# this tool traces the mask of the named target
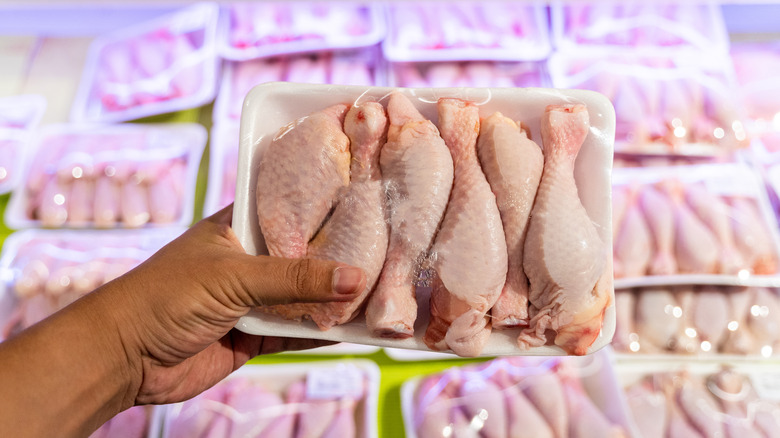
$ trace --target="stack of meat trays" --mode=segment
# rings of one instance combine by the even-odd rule
[[[643,3],[625,4],[616,2],[582,3],[557,1],[551,6],[551,18],[554,43],[558,51],[569,52],[611,52],[617,49],[642,52],[648,54],[667,54],[671,52],[708,52],[724,54],[728,51],[729,43],[727,32],[720,6],[714,3],[692,4],[670,4]]]
[[[20,171],[25,150],[31,143],[34,130],[40,121],[46,108],[46,101],[42,96],[34,95],[20,95],[0,98],[0,193],[8,193],[22,180]]]
[[[5,214],[5,222],[12,228],[44,227],[51,228],[131,228],[173,226],[189,226],[193,217],[196,178],[206,139],[206,131],[198,124],[158,125],[123,125],[51,125],[40,131],[33,146],[26,151],[23,181],[15,190]]]
[[[197,107],[212,100],[216,92],[218,64],[215,41],[218,9],[215,4],[201,3],[180,10],[171,14],[99,36],[91,45],[81,82],[71,112],[71,120],[75,122],[120,122]]]
[[[631,420],[620,405],[622,391],[617,382],[608,349],[584,358],[505,358],[466,367],[452,367],[441,373],[412,379],[403,384],[401,391],[405,430],[407,438],[485,437],[523,436],[539,438],[566,437],[627,437],[632,425]]]
[[[116,231],[102,231],[48,230],[32,229],[14,233],[5,240],[0,261],[0,275],[3,280],[0,291],[0,340],[5,339],[50,315],[72,302],[133,268],[182,232],[183,228],[173,227],[153,230]]]
[[[623,155],[644,156],[723,157],[749,144],[737,93],[732,64],[727,56],[649,56],[631,52],[614,52],[609,54],[565,53],[559,52],[550,59],[549,68],[554,86],[560,88],[583,88],[600,92],[610,99],[615,107],[617,122],[615,151]]]
[[[623,363],[617,369],[619,383],[625,390],[625,402],[619,404],[625,417],[629,419],[631,436],[641,438],[662,437],[775,437],[780,429],[780,407],[777,386],[779,375],[775,364],[741,362],[725,366],[713,361],[701,361],[694,363],[684,363],[676,361],[660,361],[652,363],[643,362]]]
[[[379,380],[379,368],[372,362],[363,359],[337,362],[319,362],[315,364],[253,365],[244,366],[210,389],[186,402],[156,407],[152,427],[153,436],[165,438],[216,437],[254,437],[283,438],[306,437],[373,438],[377,436],[376,422]]]
[[[378,44],[385,37],[385,19],[382,7],[355,3],[298,3],[292,5],[281,2],[235,3],[222,8],[219,37],[220,55],[226,59],[219,91],[214,109],[208,185],[204,212],[207,216],[233,201],[234,196],[238,138],[238,124],[245,96],[255,86],[263,83],[282,81],[300,83],[357,85],[369,87],[386,84],[385,73]]]

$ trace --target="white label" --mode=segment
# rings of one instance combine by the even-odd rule
[[[759,398],[772,401],[780,401],[780,373],[760,372],[762,373],[755,373],[751,375],[751,380],[754,388]]]
[[[358,399],[363,397],[364,378],[363,373],[357,368],[351,365],[343,365],[338,367],[313,369],[307,373],[306,390],[308,398],[315,399],[338,399],[348,396]]]

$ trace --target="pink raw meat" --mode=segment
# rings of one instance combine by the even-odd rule
[[[640,197],[640,203],[648,225],[652,233],[655,250],[655,254],[649,268],[649,275],[671,275],[677,273],[678,269],[674,252],[675,234],[675,223],[673,206],[667,197],[662,194],[651,185],[647,185],[642,190]]]

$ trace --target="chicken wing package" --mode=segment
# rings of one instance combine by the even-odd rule
[[[522,88],[533,87],[545,87],[551,85],[545,63],[528,61],[524,62],[465,61],[461,62],[446,62],[437,62],[392,63],[390,67],[389,85],[411,88],[440,87],[518,87]]]
[[[780,84],[778,84],[776,72],[780,71],[780,43],[773,41],[773,42],[733,44],[731,52],[731,58],[733,62],[740,88],[739,94],[751,122],[750,129],[756,133],[761,133],[767,131],[780,131]]]
[[[611,363],[611,356],[604,350],[585,358],[558,358],[554,359],[502,358],[474,366],[451,368],[441,373],[407,381],[401,387],[401,398],[406,436],[410,438],[438,438],[464,436],[500,437],[509,436],[525,436],[538,438],[595,436],[600,437],[628,437],[629,421],[619,405],[620,390]]]
[[[734,78],[733,68],[726,56],[648,56],[635,53],[613,53],[597,55],[580,53],[558,53],[549,59],[549,69],[553,85],[559,88],[580,88],[598,91],[606,96],[614,103],[616,112],[616,152],[628,154],[675,156],[724,156],[738,148],[748,147],[748,139]]]
[[[199,124],[181,124],[160,125],[50,125],[38,132],[34,145],[25,153],[24,182],[15,189],[5,214],[6,224],[13,228],[44,227],[49,228],[137,228],[147,226],[189,226],[193,217],[196,178],[207,135],[205,129]]]
[[[212,100],[216,93],[216,85],[219,62],[216,52],[215,37],[217,25],[218,6],[210,3],[200,3],[165,16],[99,36],[91,43],[78,91],[71,110],[71,122],[121,122],[200,106]]]
[[[237,62],[227,62],[223,71],[222,80],[214,111],[214,119],[219,121],[224,120],[236,121],[240,119],[243,101],[247,94],[253,87],[262,83],[284,81],[301,83],[369,86],[385,85],[386,79],[385,69],[381,64],[381,56],[377,45],[369,48],[350,50],[328,51],[280,56]]]
[[[259,437],[278,438],[311,437],[370,438],[378,436],[376,423],[379,382],[379,369],[373,362],[365,360],[274,365],[246,365],[215,386],[186,402],[156,407],[152,430],[154,434],[163,438],[218,437]]]
[[[128,271],[149,257],[160,248],[183,232],[185,228],[167,228],[158,230],[114,231],[25,230],[11,234],[5,241],[0,259],[0,276],[2,280],[0,295],[0,340],[5,339],[41,320],[102,285]]]
[[[362,4],[354,2],[297,2],[293,4],[279,1],[275,2],[238,2],[224,6],[220,19],[218,38],[218,46],[219,54],[226,59],[240,61],[286,54],[325,50],[355,48],[371,46],[380,43],[386,34],[386,22],[382,7],[375,4]]]
[[[559,51],[609,51],[621,49],[653,54],[667,54],[674,50],[692,53],[706,52],[726,54],[728,50],[729,40],[720,5],[713,3],[692,4],[652,3],[623,4],[615,2],[607,2],[590,4],[573,2],[568,3],[557,1],[551,7],[551,19],[554,44]]]
[[[710,284],[779,287],[780,283],[778,260],[779,237],[765,189],[757,174],[748,165],[735,163],[682,166],[614,169],[613,178],[613,250],[615,285],[619,288],[683,284]]]
[[[620,362],[618,368],[618,378],[625,391],[620,398],[626,401],[620,405],[631,422],[631,436],[639,437],[708,436],[728,436],[753,437],[776,436],[780,426],[780,406],[776,383],[779,377],[775,365],[764,362],[732,362],[724,365],[716,361],[694,363],[668,360],[650,362],[632,361]]]
[[[40,95],[19,95],[0,98],[0,194],[10,192],[19,183],[21,176],[19,172],[24,151],[29,145],[33,136],[33,131],[41,120],[46,107],[46,100]]]
[[[351,301],[318,305],[258,307],[236,325],[248,333],[325,339],[389,347],[453,352],[462,356],[587,354],[608,345],[614,326],[611,251],[610,178],[615,115],[608,101],[596,93],[574,90],[473,88],[415,89],[274,83],[256,86],[245,100],[241,123],[237,183],[233,227],[246,252],[284,257],[330,259],[362,268],[367,277],[366,287]]]
[[[664,355],[696,355],[703,358],[732,359],[751,357],[759,359],[776,356],[780,345],[780,296],[776,288],[720,286],[683,286],[660,286],[617,290],[615,298],[617,313],[617,322],[612,344],[616,352],[663,359]]]
[[[543,60],[550,54],[551,46],[548,31],[546,6],[542,3],[517,4],[498,1],[474,2],[423,2],[391,4],[387,6],[388,22],[388,35],[383,44],[384,57],[394,62],[485,60],[522,61]]]

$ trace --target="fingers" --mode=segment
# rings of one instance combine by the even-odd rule
[[[262,305],[267,305],[337,301],[348,301],[356,298],[366,286],[366,276],[362,269],[332,261],[313,259],[289,259],[265,256],[247,256],[236,274],[241,284],[240,299],[244,305],[251,307]]]

